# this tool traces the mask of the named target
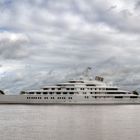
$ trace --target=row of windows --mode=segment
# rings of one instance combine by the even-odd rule
[[[138,98],[138,96],[129,96],[131,97],[127,96],[126,97],[120,96],[115,96],[114,98]],[[92,96],[92,98],[113,98],[112,96]],[[90,98],[88,97],[90,96],[85,96],[86,99]]]
[[[27,94],[75,94],[75,92],[27,92]],[[105,95],[106,94],[126,94],[126,92],[104,92]],[[90,94],[100,94],[101,92],[90,92]],[[88,94],[88,92],[83,92],[83,94]],[[77,91],[76,95],[78,93]],[[102,93],[103,93],[103,92],[102,92]]]
[[[27,92],[27,94],[43,94],[41,93],[46,94],[62,94],[60,93],[65,94],[74,94],[74,92]]]
[[[107,94],[128,94],[125,92],[90,92],[90,94],[98,94],[102,93]],[[83,94],[86,94],[86,92],[83,92]]]
[[[107,94],[126,94],[126,92],[107,92]]]
[[[42,97],[27,97],[27,99],[42,99]],[[44,97],[44,99],[54,99],[56,98],[54,97],[49,97],[51,98],[47,97]],[[56,99],[66,99],[66,97],[57,97]],[[72,97],[68,97],[68,99],[72,99]]]
[[[107,94],[127,94],[124,92],[106,92],[108,93],[104,92],[90,92],[90,94],[102,94],[100,93]],[[87,92],[83,92],[83,94],[89,94]]]
[[[92,98],[112,98],[110,95],[110,97],[108,96],[92,96]],[[42,97],[27,97],[27,99],[42,99]],[[44,97],[44,99],[54,99],[56,98],[54,97],[49,97],[51,98],[47,97]],[[56,99],[66,99],[66,97],[57,97]],[[123,98],[123,96],[115,96],[114,98]],[[136,96],[130,96],[131,99],[132,98],[139,98]],[[85,96],[85,99],[89,99],[89,96]],[[68,97],[68,99],[72,99],[72,97]],[[125,98],[129,98],[130,97],[125,97]]]
[[[80,88],[80,90],[105,90],[105,88]]]
[[[85,89],[92,90],[119,90],[116,88],[80,88],[80,90],[87,90]],[[65,88],[63,88],[42,88],[45,90],[61,90]],[[66,90],[75,90],[75,88],[66,88]]]
[[[64,88],[42,88],[45,90],[62,90]],[[66,88],[66,90],[74,90],[74,88]]]
[[[27,97],[27,99],[42,99],[42,97]]]

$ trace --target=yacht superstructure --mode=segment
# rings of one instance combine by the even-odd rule
[[[46,86],[41,89],[37,90],[34,90],[22,91],[20,95],[1,95],[0,98],[0,103],[18,103],[37,104],[119,104],[140,103],[140,98],[139,94],[135,93],[136,94],[128,92],[130,91],[120,90],[118,87],[106,84],[103,78],[99,76],[96,76],[94,80],[86,76],[86,78],[82,78],[78,80],[71,80],[67,82],[61,83],[51,86]]]

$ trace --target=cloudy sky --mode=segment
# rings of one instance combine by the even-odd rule
[[[20,91],[32,88],[37,89],[45,85],[74,78],[81,75],[82,72],[89,66],[93,68],[93,75],[97,74],[105,77],[106,81],[113,81],[114,84],[119,85],[125,89],[133,90],[134,89],[140,87],[140,1],[136,0],[60,0],[0,0],[0,88],[7,92],[9,94],[16,94]]]

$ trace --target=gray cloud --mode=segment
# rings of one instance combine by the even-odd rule
[[[138,1],[140,0],[136,1],[135,5],[135,9],[139,9],[140,5],[140,1]]]
[[[101,74],[108,80],[113,80],[115,84],[119,84],[126,88],[133,89],[139,86],[140,74],[140,69],[139,65],[140,57],[139,41],[140,39],[139,35],[140,31],[138,5],[139,1],[134,1],[128,0],[127,2],[119,0],[117,1],[107,1],[101,0],[97,1],[91,0],[62,0],[61,2],[57,0],[25,0],[21,1],[5,0],[0,1],[0,59],[1,57],[0,64],[0,73],[2,74],[1,83],[1,88],[13,93],[18,93],[21,89],[38,88],[50,82],[54,83],[57,81],[62,81],[71,77],[81,76],[80,75],[87,66],[93,66],[94,74]],[[34,81],[33,79],[29,77],[34,77]]]
[[[22,58],[26,56],[27,56],[27,52],[25,52],[25,47],[22,46],[24,45],[28,42],[28,38],[25,35],[13,33],[7,32],[1,32],[0,35],[0,56],[5,59],[17,59]]]

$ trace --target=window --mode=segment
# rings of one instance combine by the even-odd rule
[[[66,88],[66,90],[69,90],[69,88]]]
[[[107,94],[127,94],[124,92],[107,92]]]
[[[121,96],[115,96],[115,98],[124,98]]]
[[[88,97],[90,96],[85,96],[86,99],[90,98]]]
[[[55,90],[55,88],[52,88],[52,90]]]
[[[130,98],[138,98],[138,96],[130,96]]]
[[[41,97],[38,97],[38,99],[41,99]]]
[[[36,92],[36,94],[41,94],[41,92]]]
[[[29,92],[29,94],[34,94],[34,92]]]
[[[68,99],[72,99],[72,97],[68,97]]]
[[[31,97],[31,99],[37,99],[37,97]]]
[[[69,81],[69,83],[76,83],[76,81]]]
[[[58,88],[58,90],[61,90],[61,88]]]
[[[106,88],[106,90],[118,90],[118,88]]]
[[[56,94],[61,94],[61,92],[56,92]]]
[[[82,81],[69,81],[69,83],[85,83]]]
[[[69,94],[74,94],[74,92],[69,92]]]
[[[88,84],[85,86],[96,86],[93,84]]]
[[[67,94],[67,92],[63,92],[63,94]]]
[[[48,94],[48,92],[43,92],[43,94]]]
[[[48,99],[48,97],[44,97],[44,99]]]

